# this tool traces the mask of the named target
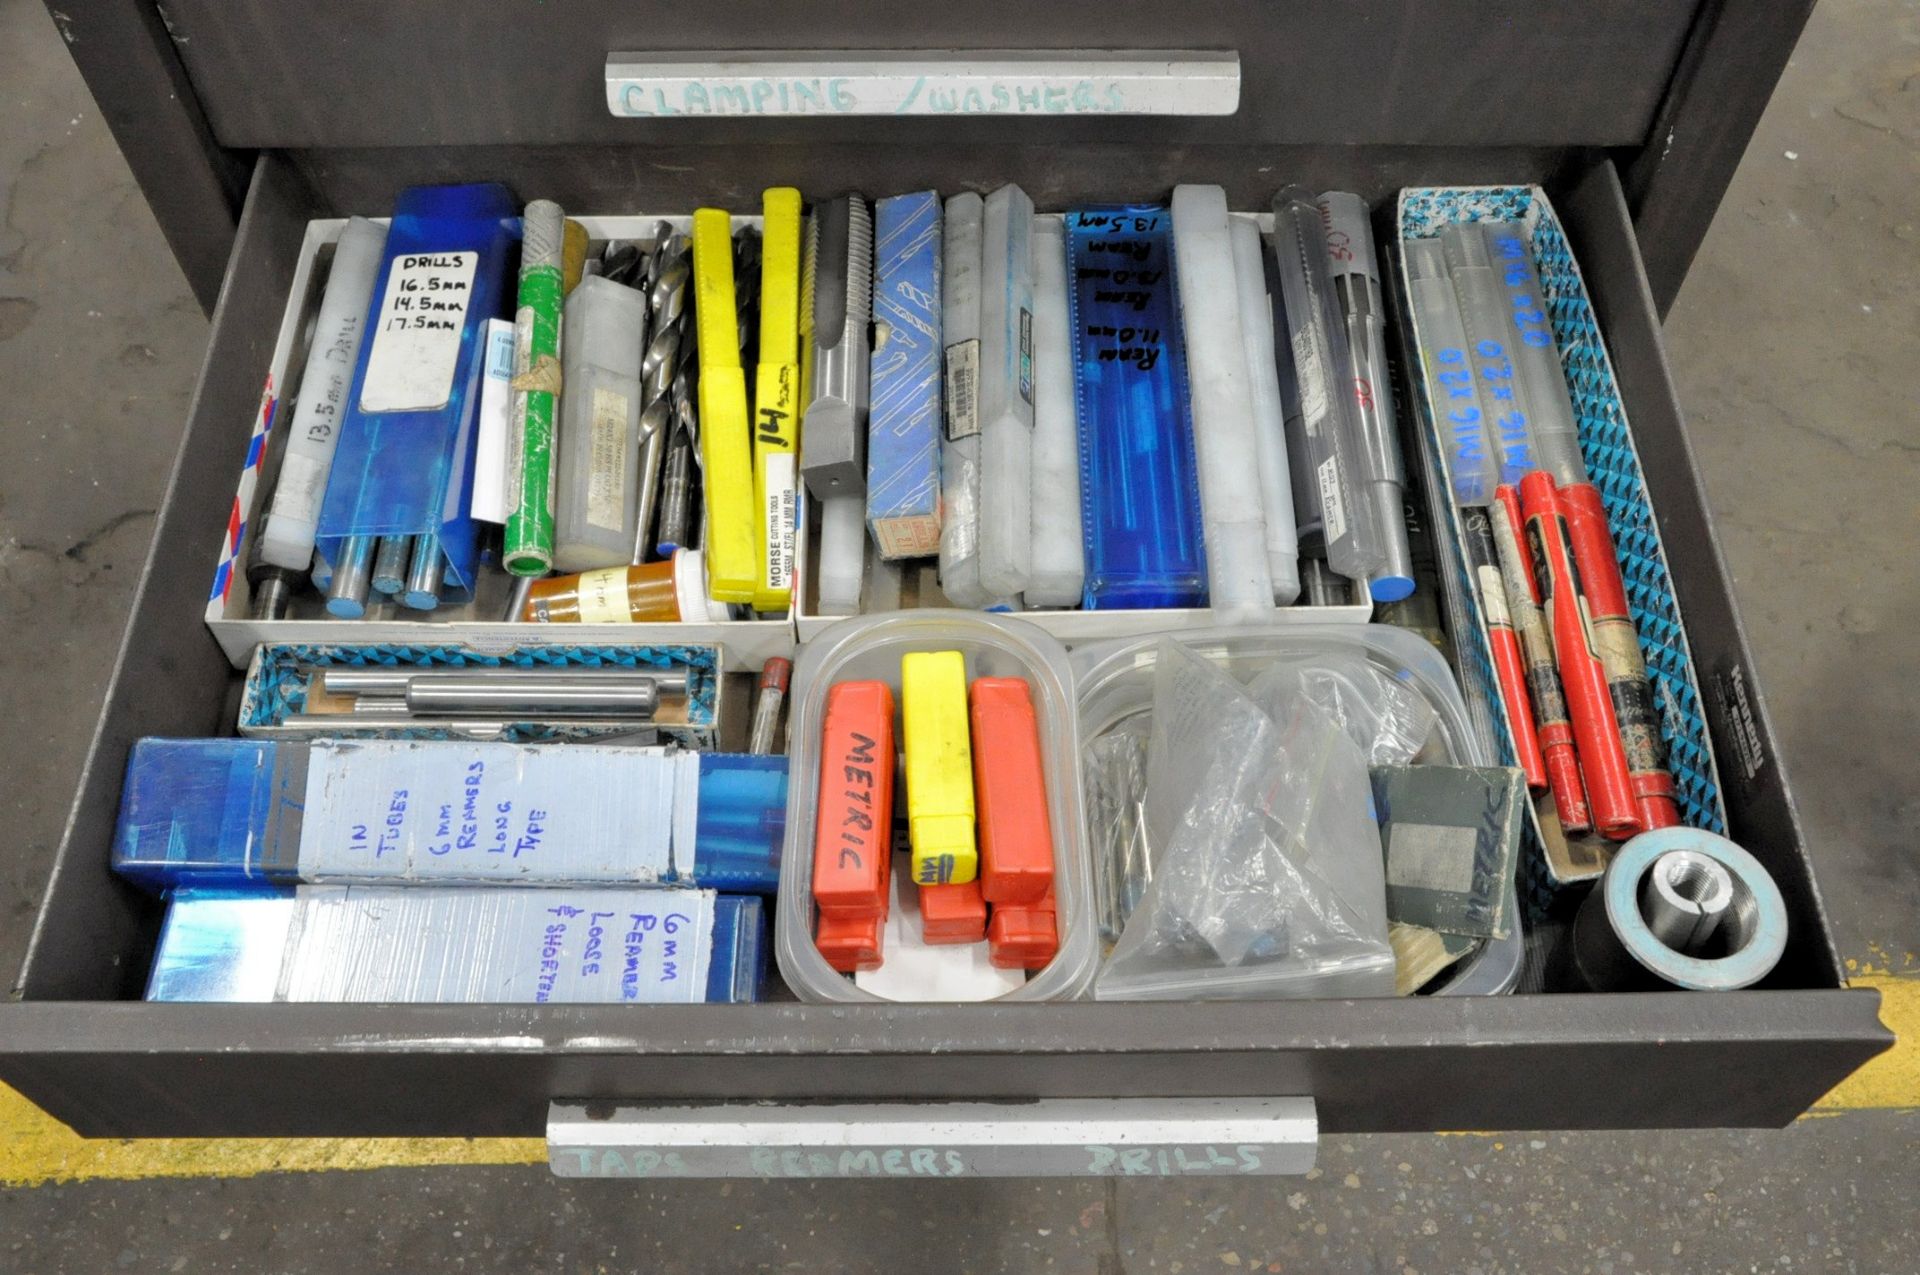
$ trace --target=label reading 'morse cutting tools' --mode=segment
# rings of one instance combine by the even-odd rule
[[[373,345],[367,361],[359,403],[362,412],[428,411],[442,408],[449,402],[479,255],[476,251],[404,255],[393,260],[379,311],[372,332]]]
[[[797,498],[795,480],[795,453],[790,452],[771,452],[764,457],[765,492],[763,513],[766,523],[765,587],[776,592],[790,590],[792,586],[794,544],[797,513]]]
[[[627,482],[626,424],[630,405],[629,397],[597,386],[593,391],[590,426],[591,463],[589,469],[586,509],[588,524],[616,532],[623,530]]]

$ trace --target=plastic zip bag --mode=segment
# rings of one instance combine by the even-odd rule
[[[1153,722],[1148,754],[1145,818],[1154,874],[1095,984],[1099,999],[1262,999],[1292,997],[1393,996],[1394,958],[1387,940],[1384,869],[1365,756],[1341,722],[1301,689],[1299,670],[1260,679],[1264,702],[1203,658],[1169,639],[1157,646]]]
[[[1256,676],[1248,689],[1253,699],[1277,719],[1276,707],[1299,695],[1320,708],[1359,747],[1368,766],[1404,765],[1416,759],[1427,747],[1438,715],[1430,703],[1418,692],[1357,655],[1325,653],[1306,659],[1276,661]]]

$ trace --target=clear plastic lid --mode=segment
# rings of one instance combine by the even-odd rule
[[[1020,677],[1030,685],[1041,737],[1043,767],[1054,838],[1059,949],[1052,962],[998,1001],[1077,1000],[1089,990],[1098,960],[1079,756],[1079,729],[1068,657],[1060,644],[1037,627],[1013,618],[953,610],[911,610],[842,621],[801,646],[793,675],[790,784],[777,922],[776,953],[781,973],[796,996],[808,1002],[884,1002],[833,969],[815,947],[812,872],[822,733],[827,694],[833,684],[853,680],[885,681],[899,698],[901,656],[914,652],[959,651],[965,659],[969,681],[982,676]]]

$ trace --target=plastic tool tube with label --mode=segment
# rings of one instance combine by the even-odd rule
[[[1547,787],[1546,772],[1526,683],[1525,665],[1508,604],[1489,514],[1483,506],[1464,510],[1462,524],[1468,563],[1488,633],[1496,675],[1504,700],[1518,761],[1532,790]]]
[[[944,507],[939,554],[940,585],[948,600],[958,607],[984,608],[991,600],[980,581],[979,540],[980,482],[979,390],[982,263],[984,200],[976,193],[964,192],[946,199],[944,210],[942,329],[945,346],[944,437],[942,441],[942,499]]]
[[[804,374],[806,404],[801,435],[801,471],[810,497],[820,502],[822,526],[816,570],[820,614],[850,614],[856,610],[864,571],[866,448],[870,403],[869,331],[873,269],[873,235],[870,209],[861,195],[844,195],[815,210],[804,235],[801,285],[802,329],[808,336]]]
[[[1072,338],[1069,315],[1065,228],[1057,217],[1036,217],[1033,231],[1034,291],[1033,354],[1035,391],[1032,454],[1032,568],[1024,600],[1030,606],[1077,607],[1083,595],[1085,567]]]
[[[1300,187],[1288,187],[1273,199],[1274,249],[1300,405],[1300,444],[1293,453],[1307,463],[1305,472],[1294,471],[1296,503],[1303,549],[1325,559],[1332,570],[1352,580],[1367,580],[1384,560],[1376,521],[1367,514],[1361,476],[1360,440],[1353,395],[1343,390],[1354,381],[1353,363],[1333,286],[1321,210],[1313,196]]]
[[[1198,477],[1191,420],[1186,349],[1176,281],[1171,215],[1165,207],[1137,205],[1082,209],[1067,215],[1071,325],[1076,348],[1076,402],[1081,470],[1080,488],[1087,569],[1082,605],[1089,609],[1189,607],[1206,604],[1206,569]]]
[[[565,301],[562,348],[565,390],[560,403],[557,456],[554,563],[557,570],[574,572],[629,563],[636,536],[638,430],[642,391],[640,376],[648,313],[646,297],[637,290],[605,278],[587,276]]]
[[[337,616],[361,613],[370,590],[375,541],[390,536],[414,538],[409,577],[400,599],[414,608],[471,601],[478,562],[478,531],[470,513],[486,324],[507,307],[516,222],[512,195],[498,184],[409,188],[398,198],[385,246],[385,260],[321,512],[317,541],[320,558],[334,567],[328,609]]]
[[[311,566],[319,515],[364,334],[388,229],[358,216],[349,220],[337,243],[301,379],[270,509],[261,534],[259,555],[266,563],[292,571],[305,571]]]
[[[1365,513],[1373,519],[1383,559],[1367,578],[1375,602],[1393,602],[1405,598],[1415,587],[1402,510],[1406,474],[1394,415],[1394,402],[1384,338],[1385,313],[1377,258],[1366,203],[1352,193],[1333,191],[1320,195],[1334,289],[1344,321],[1354,376],[1351,383]]]
[[[795,188],[777,187],[762,192],[763,217],[760,322],[755,387],[753,450],[755,502],[760,513],[761,573],[752,602],[756,611],[779,612],[790,606],[797,505],[796,464],[801,386],[798,320],[801,252],[801,195]]]
[[[1224,622],[1258,621],[1274,609],[1274,588],[1267,562],[1265,522],[1253,408],[1225,192],[1218,186],[1181,185],[1174,189],[1172,203],[1179,290],[1186,329],[1196,453],[1198,459],[1211,608]]]
[[[1300,593],[1298,532],[1287,452],[1282,394],[1278,370],[1272,302],[1267,290],[1263,248],[1257,226],[1251,218],[1236,215],[1231,222],[1236,279],[1256,438],[1258,468],[1265,516],[1265,544],[1275,604],[1290,605]]]
[[[1525,664],[1528,689],[1549,786],[1562,830],[1574,835],[1591,829],[1591,816],[1577,756],[1571,722],[1531,564],[1522,541],[1524,524],[1517,492],[1502,485],[1487,510],[1506,591],[1509,612]]]
[[[511,502],[505,534],[504,565],[515,575],[541,575],[553,568],[554,490],[553,456],[556,413],[562,378],[559,350],[563,297],[564,213],[558,204],[544,199],[528,202],[523,217],[523,240],[516,322],[514,397],[510,418],[508,466]]]
[[[979,547],[982,588],[992,597],[1010,597],[1025,592],[1031,569],[1031,478],[1034,423],[1032,337],[1033,283],[1032,246],[1033,203],[1019,186],[1007,185],[987,196],[984,209],[981,290],[980,405],[981,457]]]
[[[970,741],[965,658],[958,650],[906,653],[901,664],[904,750],[913,880],[920,885],[960,884],[974,879],[979,869],[975,833],[974,782]]]
[[[759,521],[755,507],[746,382],[741,356],[730,214],[721,209],[699,209],[694,216],[692,238],[695,309],[700,375],[697,390],[700,420],[699,446],[705,511],[703,548],[706,553],[711,595],[716,601],[751,603],[761,573]]]
[[[1440,429],[1446,472],[1454,500],[1463,507],[1483,506],[1490,502],[1499,480],[1498,466],[1487,435],[1488,419],[1480,396],[1459,302],[1446,267],[1444,251],[1437,240],[1406,240],[1404,248],[1412,304],[1420,336],[1422,365],[1441,418]]]
[[[1501,483],[1513,485],[1537,466],[1531,419],[1518,379],[1505,304],[1498,289],[1479,227],[1468,222],[1446,226],[1439,235],[1443,254],[1459,305],[1481,404],[1486,413],[1488,438],[1498,458]]]
[[[1608,839],[1624,839],[1644,829],[1628,775],[1627,763],[1605,675],[1595,651],[1580,582],[1572,562],[1563,513],[1553,481],[1544,471],[1535,471],[1520,482],[1519,494],[1526,521],[1526,539],[1553,637],[1556,661],[1566,693],[1595,826]]]

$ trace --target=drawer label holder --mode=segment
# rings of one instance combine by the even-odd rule
[[[638,1107],[604,1103],[555,1103],[550,1106],[547,1138],[550,1170],[560,1177],[647,1178],[1253,1177],[1305,1174],[1316,1162],[1318,1124],[1312,1098],[1048,1099],[1029,1102],[934,1102],[793,1105],[762,1103]]]
[[[1236,113],[1241,92],[1238,52],[1210,50],[967,50],[863,51],[614,52],[606,58],[605,83],[608,112],[620,118],[942,115],[1030,116],[1119,115],[1221,116]]]

